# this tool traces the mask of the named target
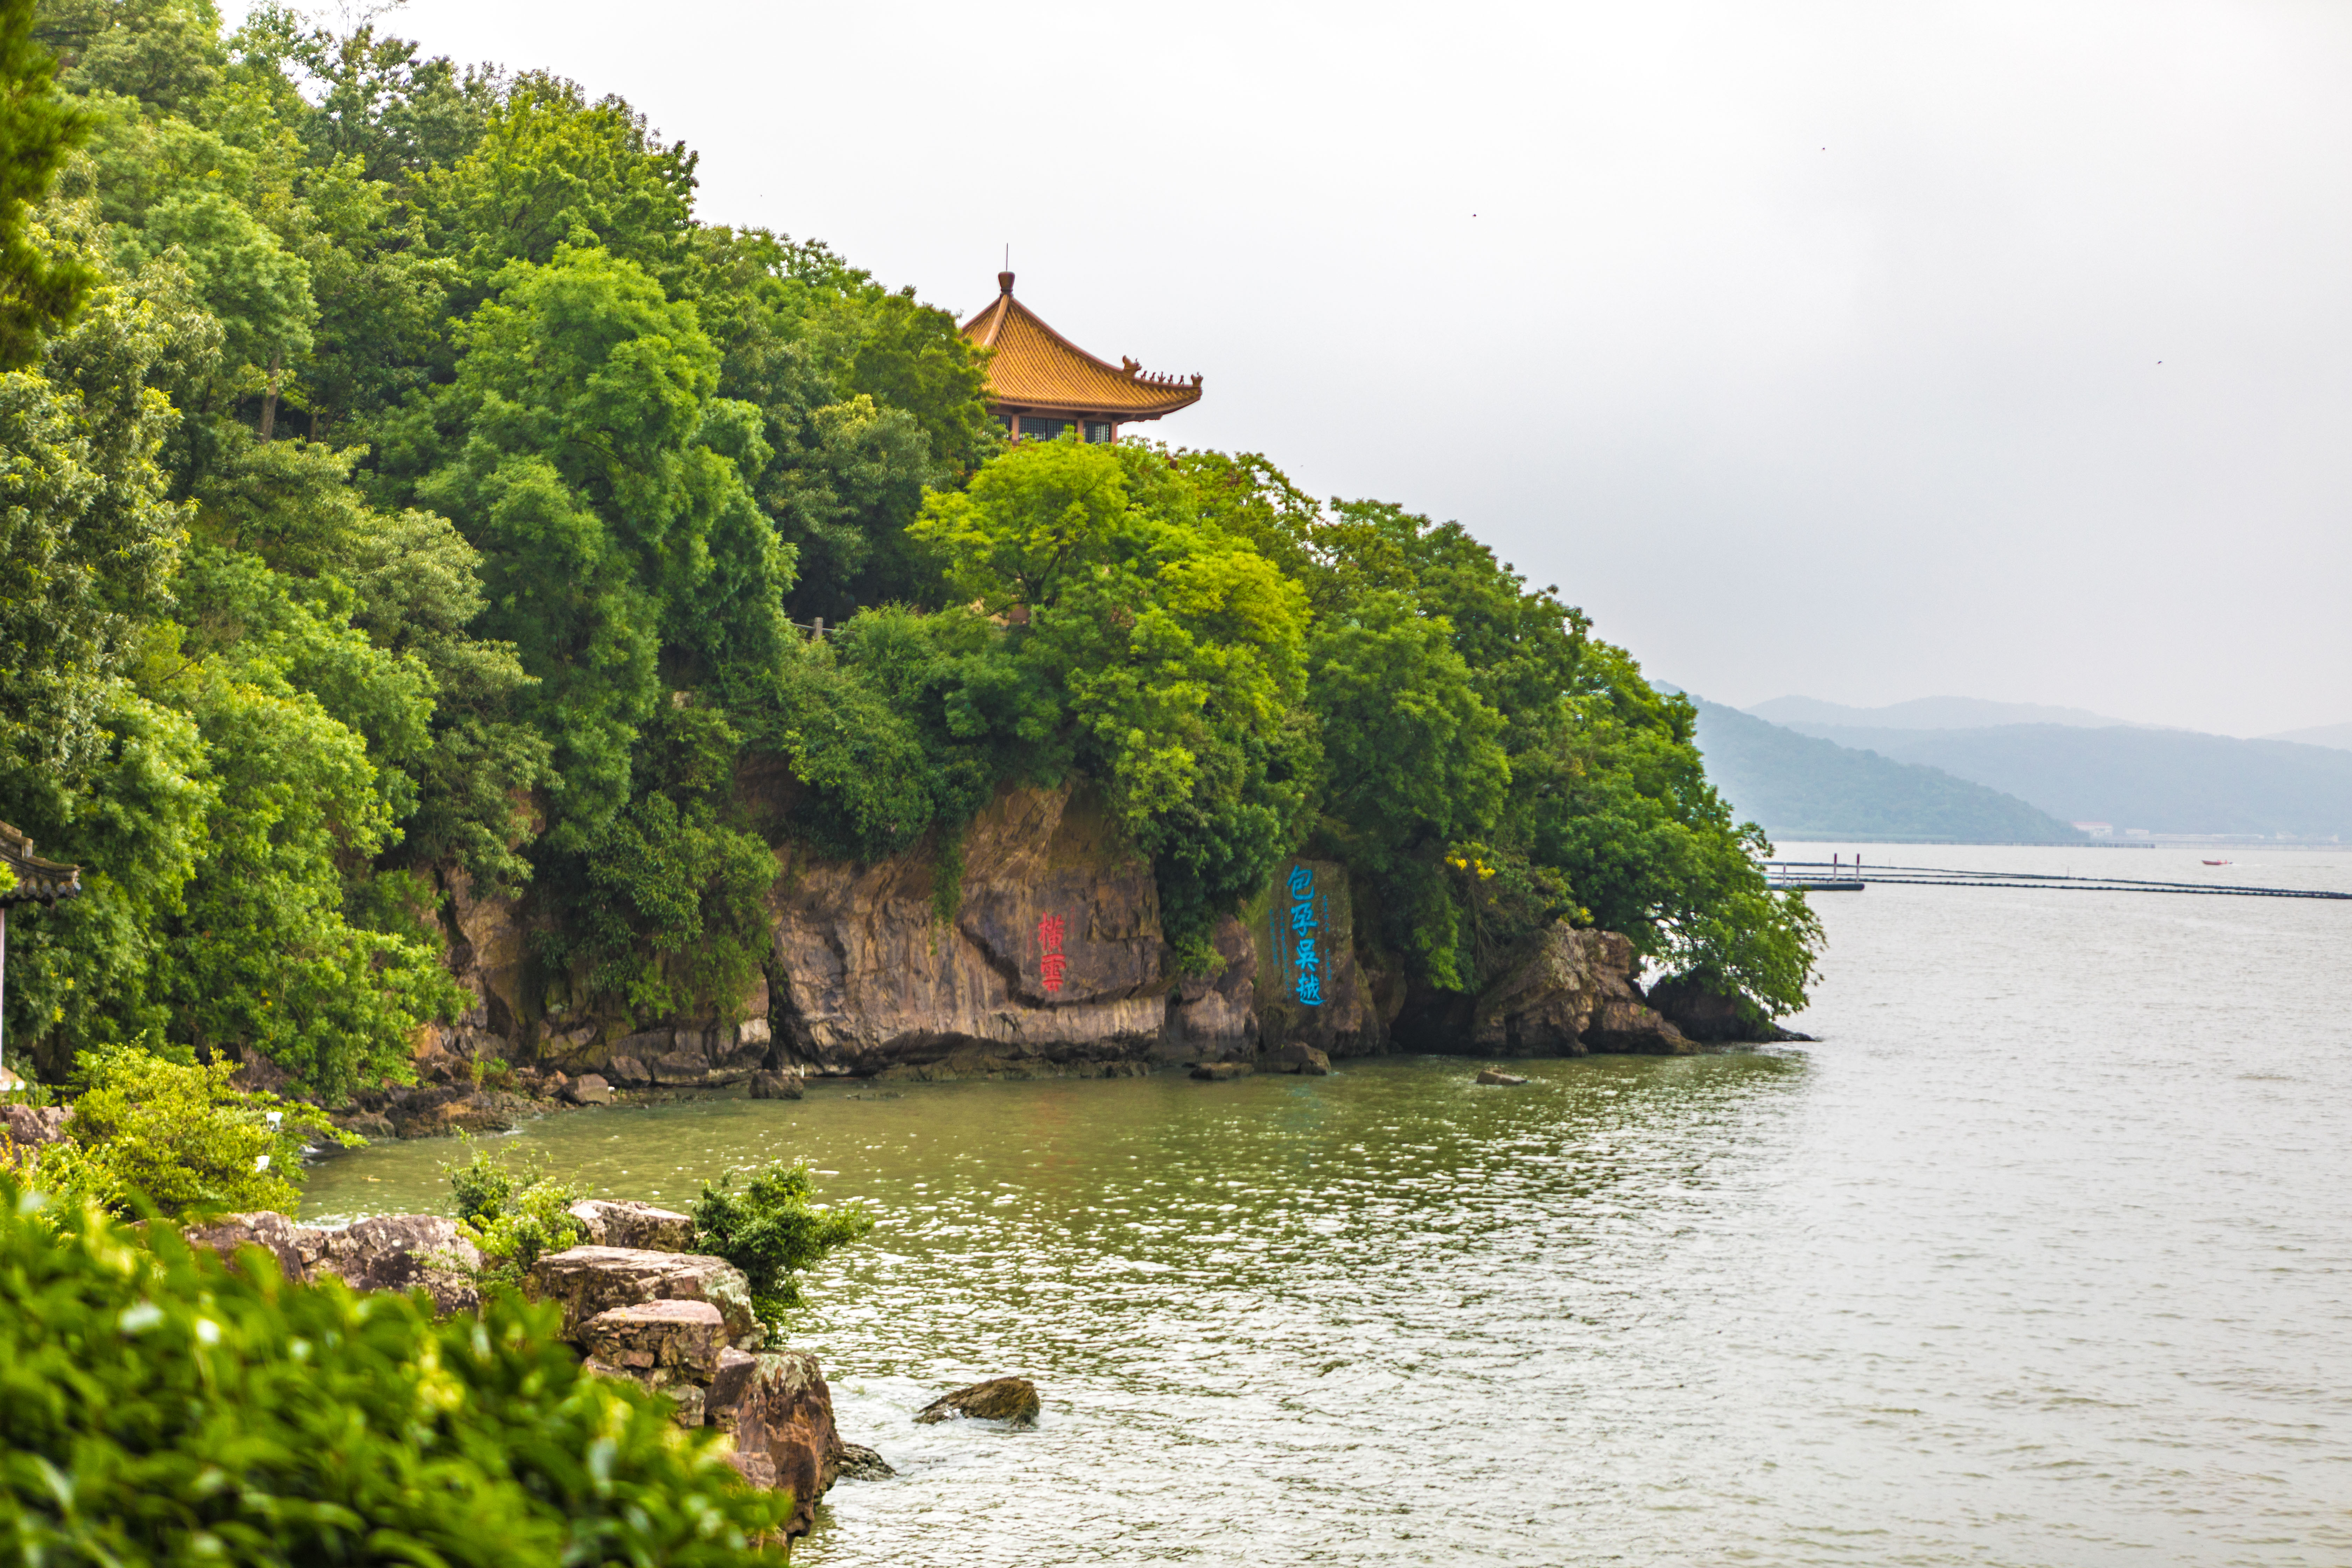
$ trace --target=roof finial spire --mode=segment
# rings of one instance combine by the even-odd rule
[[[1009,296],[1013,291],[1014,275],[1010,268],[1009,241],[1004,247],[1004,269],[998,274],[1001,294]]]

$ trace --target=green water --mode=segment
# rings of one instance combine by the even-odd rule
[[[513,1137],[602,1193],[683,1205],[707,1176],[782,1154],[808,1159],[830,1196],[871,1204],[878,1227],[817,1278],[794,1342],[821,1354],[845,1434],[879,1448],[901,1477],[835,1488],[796,1563],[918,1568],[1087,1563],[1563,1564],[2329,1565],[2352,1560],[2352,904],[1885,887],[1822,902],[1831,955],[1805,1047],[1741,1056],[1533,1062],[1524,1089],[1473,1087],[1474,1060],[1348,1062],[1335,1077],[816,1088],[803,1102],[720,1101],[555,1115]],[[316,1175],[314,1215],[436,1207],[449,1145],[386,1144],[336,1161]],[[1034,1433],[911,1422],[943,1389],[1001,1373],[1034,1378],[1046,1414]],[[1905,863],[2073,870],[2065,851],[1911,849]],[[2352,889],[2352,856],[2271,856],[2259,879]],[[2143,876],[2198,875],[2150,851]]]

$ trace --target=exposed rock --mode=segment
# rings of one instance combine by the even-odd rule
[[[1533,940],[1522,955],[1473,1000],[1448,994],[1417,993],[1397,1025],[1399,1039],[1422,1050],[1506,1057],[1579,1057],[1592,1051],[1688,1055],[1696,1047],[1646,1004],[1635,978],[1637,965],[1629,939],[1618,933],[1574,928],[1558,921]]]
[[[919,1424],[933,1424],[951,1418],[994,1420],[1016,1426],[1034,1426],[1042,1406],[1033,1382],[1020,1377],[999,1377],[950,1392],[924,1408],[915,1418]]]
[[[691,1428],[707,1425],[707,1391],[703,1386],[688,1382],[678,1382],[661,1386],[661,1391],[668,1394],[675,1408],[675,1419],[679,1426]]]
[[[706,1301],[721,1311],[728,1342],[740,1349],[756,1349],[763,1337],[752,1313],[748,1280],[739,1268],[717,1257],[599,1246],[583,1246],[541,1256],[526,1280],[526,1291],[535,1300],[554,1300],[562,1306],[565,1338],[574,1338],[587,1320],[614,1308],[657,1300]]]
[[[510,1093],[478,1089],[467,1082],[414,1090],[392,1101],[385,1113],[396,1135],[408,1139],[510,1131],[518,1122],[535,1111],[530,1101]]]
[[[1647,992],[1647,1003],[1689,1038],[1705,1043],[1774,1043],[1811,1040],[1811,1037],[1787,1030],[1760,1016],[1750,1017],[1737,995],[1711,988],[1694,977],[1682,977],[1661,982]]]
[[[1480,1071],[1476,1076],[1475,1082],[1480,1085],[1501,1086],[1518,1086],[1526,1084],[1529,1079],[1522,1076],[1508,1074],[1494,1068],[1486,1068]]]
[[[1388,1047],[1383,1021],[1373,1006],[1370,986],[1355,954],[1351,887],[1345,867],[1335,862],[1293,858],[1278,867],[1265,896],[1246,911],[1244,922],[1255,952],[1254,992],[1261,1050],[1275,1050],[1295,1040],[1335,1058],[1375,1053]]]
[[[1296,1040],[1262,1054],[1256,1065],[1259,1071],[1325,1076],[1330,1072],[1329,1057],[1321,1050]]]
[[[565,1100],[576,1105],[599,1105],[612,1103],[613,1091],[608,1081],[602,1075],[588,1073],[567,1081],[561,1092]]]
[[[725,1334],[725,1324],[718,1308],[700,1300],[660,1300],[609,1309],[581,1323],[576,1341],[583,1351],[597,1361],[643,1378],[650,1386],[666,1387],[679,1381],[708,1384],[717,1373]]]
[[[430,1294],[438,1315],[478,1310],[480,1295],[472,1277],[483,1265],[478,1251],[459,1235],[456,1222],[444,1217],[409,1215],[375,1217],[330,1230],[296,1227],[295,1240],[308,1279],[334,1275],[357,1289],[409,1291],[422,1288]]]
[[[1219,1082],[1231,1081],[1251,1075],[1254,1069],[1250,1064],[1239,1061],[1202,1062],[1192,1068],[1190,1076],[1196,1079]]]
[[[582,1224],[588,1245],[675,1253],[692,1253],[695,1241],[695,1224],[689,1216],[635,1201],[584,1199],[572,1204],[566,1212]]]
[[[761,1068],[769,1051],[770,1029],[764,1016],[741,1025],[665,1026],[625,1036],[609,1045],[573,1052],[566,1058],[577,1065],[593,1068],[609,1081],[631,1088],[707,1089],[748,1081]],[[764,1008],[764,993],[755,999]]]
[[[758,1100],[799,1100],[804,1097],[803,1080],[800,1075],[763,1069],[753,1074],[750,1081],[750,1097]]]
[[[233,1258],[239,1248],[248,1245],[258,1247],[275,1256],[281,1276],[291,1281],[306,1281],[310,1274],[302,1251],[302,1229],[285,1215],[270,1211],[226,1214],[212,1220],[183,1226],[182,1236],[193,1247],[209,1247],[226,1258]],[[311,1231],[314,1237],[323,1233]]]
[[[958,1076],[1056,1076],[1070,1071],[1098,1074],[1108,1061],[1140,1059],[1160,1037],[1169,1010],[1157,889],[1149,858],[1132,847],[1091,788],[1006,788],[975,816],[961,837],[961,901],[953,919],[941,921],[934,903],[939,847],[930,839],[902,856],[870,864],[821,859],[796,847],[781,849],[770,974],[780,1050],[785,1059],[822,1072],[875,1074],[895,1068],[949,1069]]]
[[[708,1404],[712,1424],[732,1430],[735,1407],[747,1389],[758,1365],[758,1357],[728,1345],[719,1351],[716,1366],[709,1385]]]
[[[1169,1013],[1165,1040],[1152,1054],[1162,1060],[1189,1061],[1238,1058],[1254,1051],[1259,1033],[1255,986],[1258,958],[1248,931],[1237,918],[1229,915],[1217,921],[1211,941],[1223,966],[1215,974],[1181,976]]]
[[[791,1489],[795,1507],[784,1532],[789,1539],[805,1534],[813,1524],[814,1508],[833,1478],[831,1458],[840,1448],[829,1391],[815,1357],[802,1352],[782,1352],[761,1355],[733,1408],[734,1452],[729,1459],[754,1485]]]
[[[373,1141],[394,1138],[397,1134],[392,1121],[380,1111],[355,1110],[330,1118],[334,1125],[342,1131]]]
[[[874,1448],[857,1444],[839,1443],[828,1458],[828,1486],[835,1479],[881,1480],[894,1478],[898,1473]]]
[[[0,1133],[19,1150],[27,1150],[64,1141],[64,1123],[71,1114],[69,1107],[38,1107],[16,1103],[0,1106]]]

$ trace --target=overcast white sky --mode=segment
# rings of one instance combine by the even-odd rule
[[[987,300],[1007,241],[1024,301],[1096,353],[1206,377],[1203,403],[1156,428],[1179,444],[1264,450],[1317,493],[1378,496],[1465,523],[1541,584],[1556,582],[1659,677],[1737,704],[1795,691],[1864,705],[1943,693],[2085,706],[2135,720],[2249,734],[2352,718],[2352,7],[2338,4],[1759,4],[989,5],[420,0],[383,20],[437,53],[551,68],[629,99],[701,152],[703,216],[823,238],[883,279],[964,314]]]

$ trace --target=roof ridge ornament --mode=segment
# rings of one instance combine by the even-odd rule
[[[1000,272],[997,276],[1001,295],[1009,297],[1013,293],[1014,273],[1008,269]]]

